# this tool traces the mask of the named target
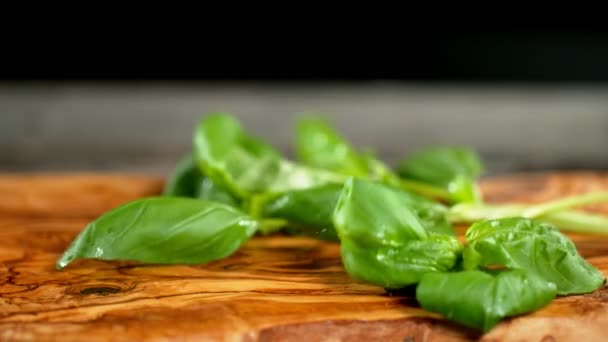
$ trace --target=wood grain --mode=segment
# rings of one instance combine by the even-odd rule
[[[496,341],[607,340],[608,322],[608,289],[604,287],[592,294],[559,298],[546,308],[532,314],[505,321],[484,336],[420,309],[411,296],[386,294],[382,288],[351,280],[341,267],[338,244],[284,236],[256,237],[230,258],[204,265],[188,266],[139,265],[119,262],[79,261],[61,272],[54,270],[55,260],[93,214],[97,214],[134,197],[151,194],[160,189],[160,181],[149,178],[127,178],[90,175],[70,182],[69,177],[31,176],[0,176],[0,335],[0,339],[24,341],[181,340],[275,341],[284,340],[320,341],[466,341],[478,339]],[[485,180],[481,188],[491,201],[536,201],[594,189],[608,189],[608,174],[571,173],[508,177]],[[582,254],[608,276],[608,236],[571,235]],[[6,189],[35,198],[35,205],[29,200],[12,215]],[[91,183],[108,190],[99,192],[99,199],[89,188]],[[607,212],[603,206],[591,209]],[[62,198],[60,188],[68,195]]]
[[[16,216],[27,217],[80,217],[93,218],[114,207],[134,199],[160,193],[162,188],[162,180],[156,177],[128,175],[62,174],[33,174],[29,175],[11,174],[0,175],[0,217]]]

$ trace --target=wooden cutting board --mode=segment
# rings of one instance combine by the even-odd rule
[[[80,230],[93,218],[113,207],[135,198],[159,193],[162,180],[147,177],[96,175],[32,176],[0,175],[0,340],[65,341],[138,340],[186,340],[273,341],[280,340],[321,341],[463,341],[481,338],[488,341],[570,341],[576,339],[580,341],[608,340],[608,289],[604,287],[592,294],[559,298],[547,307],[535,313],[505,321],[484,336],[420,309],[413,298],[387,295],[381,288],[354,281],[342,270],[338,244],[283,236],[255,238],[233,256],[224,260],[196,266],[136,266],[131,264],[94,261],[77,262],[59,273],[54,267],[56,259]],[[515,176],[483,180],[482,189],[489,202],[535,202],[566,195],[608,188],[608,174],[588,173],[556,173]],[[570,235],[583,255],[608,276],[608,236]],[[608,206],[597,206],[588,209],[608,214]]]

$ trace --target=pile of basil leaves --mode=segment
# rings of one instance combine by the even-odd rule
[[[476,183],[484,168],[476,152],[460,147],[434,147],[421,150],[406,157],[394,170],[367,151],[358,151],[322,119],[306,118],[298,121],[296,131],[297,163],[287,159],[271,145],[247,133],[236,118],[219,112],[204,117],[195,131],[192,154],[182,159],[167,184],[164,196],[137,200],[110,211],[88,225],[74,241],[57,263],[59,270],[78,258],[136,261],[165,264],[198,264],[229,257],[256,233],[268,234],[279,230],[339,242],[344,268],[353,277],[391,290],[415,286],[417,299],[422,307],[468,326],[488,330],[505,317],[521,314],[543,307],[558,295],[580,294],[594,291],[604,283],[603,275],[579,255],[572,242],[550,222],[593,232],[607,232],[607,218],[570,210],[571,206],[607,200],[606,192],[532,206],[483,204]],[[465,234],[466,245],[457,239],[451,224],[475,221]]]

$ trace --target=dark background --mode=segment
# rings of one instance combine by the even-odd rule
[[[443,81],[489,82],[608,82],[608,32],[565,30],[549,32],[534,30],[509,32],[429,33],[421,28],[420,32],[405,30],[388,38],[379,33],[365,36],[356,32],[310,38],[295,36],[269,38],[263,34],[248,36],[243,32],[226,35],[203,34],[186,38],[160,37],[146,35],[105,40],[89,40],[62,41],[60,36],[46,40],[22,42],[14,49],[6,48],[2,58],[7,60],[1,64],[0,78],[7,80],[56,80],[60,79],[85,80],[261,80],[265,81],[284,80],[322,81],[327,80],[402,80],[432,82]]]
[[[21,172],[138,172],[167,174],[181,156],[190,150],[193,126],[204,114],[218,110],[232,112],[252,131],[292,156],[293,121],[304,112],[320,113],[326,117],[357,146],[374,148],[380,157],[393,164],[413,149],[432,144],[457,144],[471,146],[481,153],[488,166],[488,174],[557,169],[608,169],[608,33],[578,30],[428,33],[424,30],[393,30],[393,35],[345,30],[314,37],[288,34],[274,35],[243,31],[220,35],[221,27],[194,37],[143,31],[135,35],[124,34],[117,39],[92,34],[63,40],[66,35],[38,36],[6,42],[0,58],[0,171]]]

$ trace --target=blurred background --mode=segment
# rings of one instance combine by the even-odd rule
[[[487,163],[489,174],[554,169],[608,169],[608,33],[562,31],[558,32],[442,33],[404,38],[403,43],[388,49],[380,45],[369,48],[336,40],[327,48],[303,47],[302,42],[250,46],[235,44],[216,49],[165,50],[164,55],[149,47],[131,46],[128,55],[125,50],[79,46],[77,54],[58,49],[43,54],[3,55],[0,70],[0,172],[94,171],[147,173],[165,175],[190,148],[194,125],[204,114],[214,111],[228,111],[240,118],[251,131],[276,145],[291,157],[294,119],[306,112],[324,115],[357,146],[372,148],[384,159],[393,164],[413,149],[430,144],[451,144],[468,145],[479,151]]]

